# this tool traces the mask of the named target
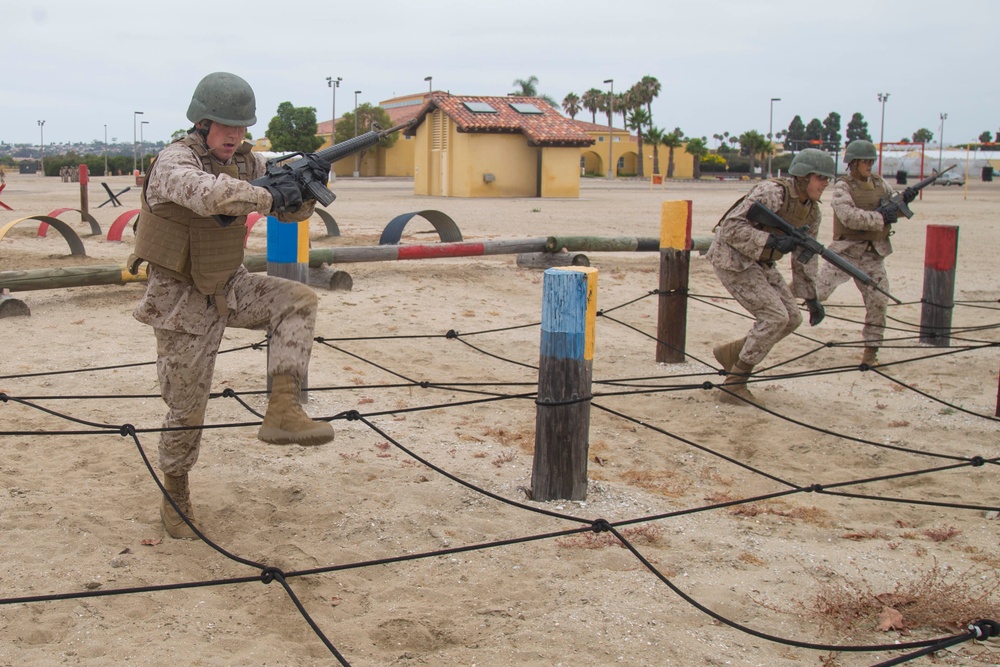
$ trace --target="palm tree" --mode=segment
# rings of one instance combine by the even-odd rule
[[[615,95],[615,110],[621,114],[623,118],[623,127],[627,127],[628,121],[627,116],[633,107],[632,101],[628,91]]]
[[[537,85],[539,81],[538,76],[532,75],[527,79],[515,79],[513,84],[519,88],[512,92],[516,95],[530,97],[536,97],[538,94]]]
[[[574,93],[570,91],[565,97],[562,103],[562,107],[569,117],[575,120],[575,116],[581,111],[581,99]]]
[[[645,139],[651,143],[653,147],[653,175],[659,175],[659,166],[658,147],[662,142],[664,135],[664,130],[651,125],[645,134]]]
[[[763,156],[766,152],[770,143],[765,136],[755,130],[749,130],[740,135],[738,141],[741,147],[741,152],[747,155],[751,158],[751,168],[756,169],[755,161],[759,157]]]
[[[604,106],[602,99],[604,93],[600,90],[595,88],[591,88],[582,95],[581,99],[581,103],[584,109],[592,113],[592,123],[596,124],[596,114],[599,110],[603,110]]]
[[[700,164],[701,158],[710,152],[705,136],[700,138],[689,138],[685,145],[685,152],[692,155],[694,160],[693,172],[693,176],[696,181],[701,178],[701,171]]]
[[[674,170],[674,150],[683,144],[683,132],[678,126],[675,130],[664,135],[660,143],[669,149],[668,157],[667,178],[672,178]]]
[[[633,109],[630,113],[628,121],[627,128],[636,130],[637,136],[637,144],[639,157],[637,174],[639,178],[644,178],[643,141],[643,127],[649,124],[648,114],[645,109],[640,106]]]
[[[646,105],[646,109],[651,123],[652,119],[651,102],[658,97],[662,89],[660,82],[654,76],[645,75],[636,86],[641,90],[640,96],[642,103]]]

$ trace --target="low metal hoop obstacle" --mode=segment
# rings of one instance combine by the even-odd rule
[[[120,214],[112,224],[107,235],[107,240],[112,241],[121,242],[123,229],[127,226],[131,219],[139,214],[139,209],[133,209]]]
[[[80,213],[84,220],[90,224],[92,236],[98,236],[102,233],[99,223],[93,216],[88,213],[84,212],[80,209],[68,208],[61,208],[51,211],[47,217],[54,217],[68,211],[74,211]],[[49,224],[47,221],[41,223],[38,228],[37,235],[45,238]]]
[[[412,218],[419,215],[431,223],[437,232],[442,242],[461,242],[463,237],[455,222],[443,212],[435,210],[420,211],[402,214],[392,219],[384,229],[379,240],[379,245],[398,245],[405,227]]]
[[[10,229],[19,223],[28,220],[34,220],[41,221],[42,225],[54,227],[66,240],[70,247],[72,256],[86,256],[85,248],[81,239],[73,229],[66,223],[52,216],[40,215],[29,216],[12,221],[0,228],[0,239],[2,239]],[[40,226],[39,236],[44,237]]]

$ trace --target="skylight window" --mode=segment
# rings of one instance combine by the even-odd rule
[[[522,114],[543,114],[543,111],[539,109],[534,105],[529,103],[510,103],[509,106],[519,113]]]
[[[492,114],[499,113],[490,104],[482,102],[463,102],[464,106],[473,113],[483,113]]]

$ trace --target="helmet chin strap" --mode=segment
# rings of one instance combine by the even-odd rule
[[[192,129],[192,131],[197,132],[201,136],[203,140],[207,141],[208,134],[211,126],[212,121],[207,119],[198,122]]]

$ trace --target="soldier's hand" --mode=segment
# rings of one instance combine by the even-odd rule
[[[332,166],[330,162],[318,156],[314,152],[305,156],[309,164],[309,168],[312,178],[325,186],[329,181],[330,171]]]
[[[815,326],[822,322],[825,317],[825,309],[818,299],[807,299],[805,304],[810,314],[809,321],[810,326]]]
[[[890,225],[898,222],[899,210],[893,203],[888,203],[878,207],[875,211],[881,215],[885,223]]]
[[[271,213],[277,213],[295,211],[302,205],[303,199],[299,183],[291,172],[282,172],[275,174],[269,174],[269,182],[264,186],[272,195],[273,203]]]
[[[909,203],[916,199],[918,195],[919,191],[912,187],[907,187],[902,194],[903,200],[905,203]]]
[[[766,249],[767,248],[773,249],[783,254],[790,253],[796,246],[797,242],[793,237],[786,235],[782,235],[770,234],[765,244]]]

